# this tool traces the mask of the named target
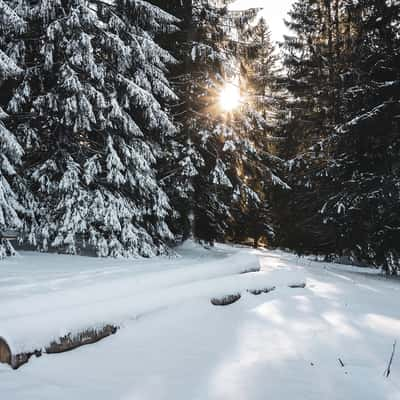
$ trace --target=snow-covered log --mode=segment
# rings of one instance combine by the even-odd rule
[[[0,362],[2,363],[9,364],[13,369],[17,369],[28,362],[32,356],[40,357],[42,353],[53,354],[60,353],[72,350],[82,346],[95,343],[117,332],[118,327],[113,325],[106,325],[100,329],[90,328],[74,334],[70,333],[50,343],[42,348],[13,354],[12,349],[6,339],[0,337]]]

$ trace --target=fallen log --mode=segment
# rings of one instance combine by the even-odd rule
[[[58,341],[54,341],[44,349],[47,354],[53,354],[60,353],[72,350],[78,347],[86,345],[95,343],[113,334],[115,334],[118,329],[116,326],[111,325],[107,325],[100,329],[96,329],[90,328],[86,330],[73,335],[70,333],[64,336],[59,338]]]
[[[275,285],[274,287],[265,288],[261,289],[253,289],[251,290],[249,289],[246,291],[254,295],[259,295],[263,293],[268,293],[275,290],[276,289]]]
[[[295,283],[297,284],[293,284],[289,285],[289,288],[304,288],[306,287],[306,283]]]
[[[251,273],[260,272],[261,268],[259,267],[255,267],[253,268],[249,268],[244,270],[240,272],[240,274],[244,274]]]
[[[0,337],[0,363],[4,363],[10,365],[13,369],[17,369],[28,362],[32,356],[40,357],[42,353],[53,354],[60,353],[72,350],[82,346],[95,343],[107,337],[116,333],[119,327],[112,325],[107,325],[99,329],[89,328],[83,331],[74,334],[70,333],[52,342],[48,345],[41,349],[32,350],[32,351],[13,354],[12,350],[6,340]]]
[[[219,298],[213,298],[210,300],[212,305],[217,306],[224,306],[232,304],[239,300],[241,298],[241,294],[239,293],[234,294],[229,295]]]

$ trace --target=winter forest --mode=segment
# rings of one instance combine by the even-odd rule
[[[287,30],[278,42],[267,17],[276,2],[265,0],[265,11],[249,0],[244,10],[236,8],[234,0],[0,0],[0,398],[6,400],[263,400],[267,398],[287,400],[400,400],[400,369],[396,346],[400,340],[399,297],[400,269],[400,0],[291,0],[284,21]]]
[[[0,228],[18,230],[18,245],[44,251],[119,257],[166,255],[174,245],[189,237],[208,243],[216,241],[242,243],[249,240],[306,254],[321,254],[331,258],[343,256],[372,265],[382,265],[390,275],[400,271],[400,3],[395,0],[297,0],[285,20],[291,34],[275,46],[266,21],[257,17],[259,10],[229,11],[228,1],[56,0],[0,0],[0,134],[1,152],[0,183]],[[15,251],[5,239],[0,248],[3,257]]]

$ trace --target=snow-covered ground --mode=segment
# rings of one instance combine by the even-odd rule
[[[372,270],[314,262],[277,251],[266,251],[220,245],[209,251],[189,243],[178,250],[180,257],[134,261],[97,259],[30,253],[0,263],[0,335],[9,342],[14,352],[41,348],[66,333],[111,323],[121,327],[117,334],[95,344],[82,347],[67,353],[32,358],[30,362],[15,371],[6,365],[0,365],[0,399],[42,400],[109,399],[134,400],[249,400],[282,399],[327,400],[331,399],[400,400],[400,350],[395,354],[389,379],[383,376],[391,354],[393,342],[397,340],[400,347],[400,282],[385,279]],[[238,293],[243,297],[232,305],[221,307],[212,306],[209,298]],[[256,297],[245,290],[274,287],[275,290]],[[306,282],[306,288],[291,288],[287,286]],[[260,272],[239,273],[260,267]]]

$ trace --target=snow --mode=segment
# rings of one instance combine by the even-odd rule
[[[395,355],[389,379],[383,376],[391,354],[393,342],[400,339],[399,281],[386,279],[375,270],[312,261],[279,251],[268,251],[222,245],[206,250],[190,241],[177,250],[178,256],[130,261],[31,253],[22,253],[19,257],[5,260],[0,265],[0,335],[10,341],[14,351],[35,346],[43,347],[59,335],[107,322],[119,325],[121,329],[114,335],[100,342],[66,353],[35,358],[16,371],[0,363],[0,392],[3,399],[119,399],[124,400],[193,399],[204,400],[327,399],[400,400],[400,358]],[[236,293],[242,293],[241,299],[230,306],[218,307],[211,305],[210,298]],[[262,289],[274,286],[276,290],[257,296],[248,293],[246,289]],[[305,282],[306,288],[288,288]],[[261,268],[260,272],[240,273]]]

